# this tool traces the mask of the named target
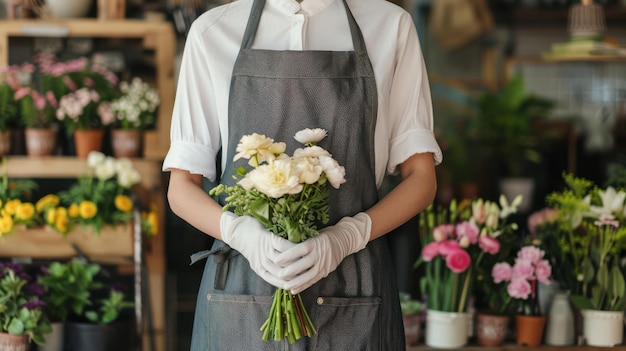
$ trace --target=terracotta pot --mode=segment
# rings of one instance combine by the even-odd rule
[[[403,315],[403,319],[404,329],[405,334],[406,346],[415,346],[419,343],[420,329],[420,324],[421,314],[417,313],[415,314],[407,315]]]
[[[532,346],[532,347],[541,345],[544,330],[546,321],[546,315],[534,316],[516,315],[516,343],[519,345]]]
[[[28,335],[14,335],[6,333],[0,333],[0,351],[29,351],[30,341]]]
[[[26,150],[28,156],[45,156],[52,155],[56,145],[57,129],[53,128],[25,128]]]
[[[102,151],[102,144],[104,133],[104,129],[93,129],[91,130],[74,130],[74,139],[76,152],[76,156],[80,158],[86,159],[88,155],[91,151]]]
[[[508,316],[495,315],[483,313],[477,313],[476,338],[477,343],[482,346],[499,346],[503,344],[507,336],[510,317]]]
[[[9,154],[11,147],[11,133],[10,129],[5,131],[0,131],[0,156],[4,156]]]
[[[140,130],[128,130],[116,129],[111,131],[111,144],[113,153],[116,158],[125,157],[131,158],[140,156],[142,133]]]

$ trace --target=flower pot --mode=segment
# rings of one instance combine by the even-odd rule
[[[622,344],[623,340],[624,316],[624,311],[618,311],[582,310],[583,320],[583,336],[587,345],[592,346],[607,347],[611,347]]]
[[[14,335],[2,332],[0,332],[0,351],[29,351],[30,341],[28,335]]]
[[[445,312],[433,310],[428,310],[426,320],[426,345],[431,347],[444,348],[458,348],[467,344],[468,338],[467,334],[468,330],[468,314],[464,313],[449,312]]]
[[[408,347],[417,345],[419,341],[420,324],[421,314],[417,313],[409,315],[403,315],[403,320],[405,336],[406,344]]]
[[[546,321],[546,316],[544,315],[534,316],[516,315],[516,342],[518,345],[533,346],[531,347],[538,346],[541,344]]]
[[[11,133],[10,129],[5,131],[0,131],[0,156],[4,156],[9,154],[11,147]]]
[[[57,130],[53,128],[26,128],[25,133],[27,156],[45,156],[52,155],[56,144]]]
[[[131,332],[133,329],[129,324],[120,322],[102,325],[89,323],[73,322],[66,322],[65,332],[64,336],[66,351],[96,351],[129,350],[131,347]]]
[[[93,0],[46,0],[46,4],[51,11],[56,17],[63,18],[75,18],[86,17],[91,9],[94,2]]]
[[[477,313],[476,336],[476,340],[479,345],[484,346],[499,346],[503,344],[507,336],[510,317],[508,316],[495,315],[483,313]]]
[[[116,129],[111,131],[111,144],[113,153],[116,158],[125,157],[131,158],[140,156],[142,133],[140,130],[128,130]]]
[[[104,133],[104,129],[93,129],[89,130],[74,130],[74,138],[76,153],[76,157],[86,159],[88,155],[91,151],[101,151]]]
[[[38,346],[38,351],[63,351],[64,343],[64,322],[55,322],[50,324],[52,329],[51,333],[45,335],[45,343]]]

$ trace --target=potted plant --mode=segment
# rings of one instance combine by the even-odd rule
[[[26,148],[28,156],[43,156],[52,154],[56,145],[57,128],[55,116],[57,102],[52,91],[48,91],[43,95],[38,91],[31,87],[21,87],[14,95],[15,100],[19,103],[19,113],[22,122],[25,127]]]
[[[131,198],[132,187],[139,182],[140,176],[130,160],[125,158],[119,159],[114,158],[97,151],[91,151],[87,159],[87,163],[89,170],[89,174],[79,178],[76,184],[58,194],[63,207],[67,209],[67,213],[69,220],[69,230],[74,225],[93,228],[96,232],[100,231],[105,224],[111,225],[126,224],[132,220],[134,204]]]
[[[516,223],[506,223],[505,219],[515,212],[521,198],[517,198],[510,204],[502,195],[500,205],[481,199],[465,200],[458,204],[454,199],[447,208],[441,207],[435,209],[432,205],[420,214],[420,231],[422,239],[422,253],[415,265],[424,264],[424,276],[420,282],[422,291],[427,301],[426,342],[427,346],[448,348],[461,347],[467,343],[468,301],[472,291],[476,273],[484,257],[496,254],[500,251],[501,245],[497,238],[502,232],[516,229]]]
[[[20,265],[5,263],[0,263],[0,350],[23,351],[28,351],[31,341],[41,345],[45,339],[45,334],[50,333],[50,325],[43,311],[44,302],[40,300],[40,295],[32,279],[23,269]]]
[[[422,304],[420,301],[413,299],[409,293],[405,292],[400,292],[399,295],[401,310],[402,311],[406,345],[409,346],[413,346],[418,345],[420,333],[420,323],[422,308]]]
[[[115,118],[111,135],[113,152],[115,157],[137,157],[140,153],[142,131],[153,126],[155,119],[155,114],[160,102],[158,92],[147,83],[143,81],[137,76],[129,82],[122,81],[119,86],[121,95],[109,104],[111,110]]]
[[[6,157],[2,157],[2,167],[4,170],[2,177],[0,179],[0,237],[7,234],[11,233],[16,225],[34,226],[39,220],[33,204],[27,201],[30,196],[32,191],[37,188],[37,184],[31,180],[20,179],[14,180],[9,179],[8,174],[8,162]]]
[[[63,351],[64,324],[71,315],[81,316],[85,309],[91,302],[91,291],[99,288],[103,285],[95,279],[100,270],[100,265],[93,263],[88,264],[76,258],[66,262],[55,261],[46,266],[41,267],[43,273],[38,279],[39,284],[44,287],[45,293],[42,300],[45,302],[44,311],[52,323],[52,332],[45,344],[40,347],[41,351]]]
[[[547,116],[553,106],[553,102],[549,100],[524,92],[524,81],[519,75],[508,81],[502,90],[485,92],[476,99],[476,104],[478,116],[471,121],[469,133],[475,136],[480,146],[481,154],[495,166],[494,172],[503,182],[499,190],[510,198],[520,193],[524,195],[524,201],[520,206],[520,211],[525,212],[531,204],[534,185],[531,176],[532,169],[530,165],[537,164],[540,160],[540,154],[538,150],[541,131],[535,126]],[[508,184],[514,189],[508,191]]]
[[[14,98],[15,91],[19,89],[20,85],[16,75],[18,70],[17,66],[2,66],[0,69],[0,156],[9,154],[11,142],[10,128],[18,118],[18,105]]]
[[[550,284],[551,268],[549,261],[544,258],[545,252],[531,244],[521,248],[518,252],[513,265],[506,261],[495,264],[492,271],[494,283],[499,284],[506,283],[508,297],[513,303],[517,303],[516,328],[516,341],[518,345],[537,346],[541,344],[546,320],[545,312],[540,309],[537,293],[538,283]]]

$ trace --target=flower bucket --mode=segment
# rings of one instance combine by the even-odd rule
[[[29,351],[30,341],[28,335],[16,335],[0,332],[0,351]]]
[[[510,317],[508,316],[495,315],[484,313],[477,313],[476,336],[476,340],[479,345],[484,346],[499,346],[503,344],[507,336]]]
[[[464,313],[447,312],[432,310],[428,310],[426,320],[426,345],[431,347],[444,348],[457,348],[466,345],[468,340],[468,314]]]
[[[535,347],[541,344],[546,321],[546,315],[533,316],[521,315],[516,315],[516,342],[518,345],[522,345]]]
[[[118,322],[103,325],[97,324],[74,322],[67,322],[65,329],[65,343],[66,351],[101,351],[128,350],[131,348],[132,330],[131,324],[127,322]]]
[[[583,320],[583,336],[587,345],[592,346],[607,347],[611,347],[622,344],[623,340],[624,316],[624,311],[582,310]]]
[[[77,158],[81,158],[86,159],[88,155],[91,151],[101,151],[102,147],[102,142],[104,135],[104,130],[100,129],[94,129],[90,130],[74,130],[74,139]]]

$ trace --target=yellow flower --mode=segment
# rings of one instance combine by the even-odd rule
[[[150,212],[148,215],[147,220],[150,225],[150,230],[149,235],[156,235],[158,232],[158,217],[156,213],[157,212]]]
[[[52,225],[56,222],[55,221],[57,210],[56,208],[51,208],[45,212],[45,222],[50,225]]]
[[[79,213],[81,218],[86,219],[90,219],[96,216],[96,215],[98,211],[97,207],[95,203],[91,201],[82,201],[79,205]]]
[[[68,213],[69,211],[69,216],[73,218],[79,217],[80,214],[79,207],[77,204],[73,203],[69,206]]]
[[[117,209],[123,212],[129,212],[133,209],[133,205],[132,201],[129,196],[123,195],[117,195],[114,200],[115,206]]]
[[[46,208],[51,207],[55,207],[59,204],[60,200],[58,196],[54,194],[48,194],[43,197],[37,201],[35,207],[37,212],[39,213],[43,212]]]
[[[54,224],[56,229],[60,232],[63,233],[67,233],[69,229],[69,218],[66,216],[58,216]]]
[[[3,215],[0,219],[0,233],[3,234],[10,233],[13,228],[13,220],[11,216],[7,215]]]
[[[17,199],[12,199],[14,200],[10,200],[6,203],[4,208],[7,214],[12,215],[14,215],[16,212],[17,207],[21,204],[21,200]]]
[[[35,207],[32,203],[26,202],[27,203],[22,203],[17,206],[16,209],[15,215],[17,219],[22,220],[28,220],[32,218],[35,213]]]

